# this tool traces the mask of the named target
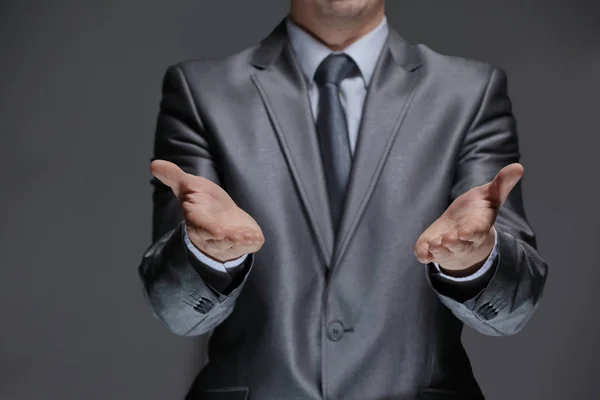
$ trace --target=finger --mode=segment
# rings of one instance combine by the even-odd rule
[[[440,241],[441,245],[449,249],[453,249],[458,244],[462,241],[458,238],[458,233],[456,229],[452,229],[441,236]]]
[[[227,231],[215,220],[209,217],[206,217],[203,222],[202,227],[210,236],[210,240],[214,240],[219,241],[227,239]]]
[[[470,242],[474,240],[476,236],[477,228],[474,224],[466,223],[462,223],[457,226],[457,236],[459,240],[464,241]]]
[[[488,192],[489,197],[494,200],[498,208],[505,202],[508,196],[522,177],[524,173],[524,169],[522,165],[518,163],[513,163],[501,169],[489,185]]]
[[[244,245],[249,244],[255,244],[259,242],[264,240],[262,233],[256,230],[257,229],[247,228],[241,232],[241,235],[240,244]]]
[[[429,252],[429,246],[428,241],[421,241],[416,244],[414,248],[414,253],[416,257],[419,262],[425,264],[430,262],[434,259],[433,255]]]
[[[231,231],[231,229],[226,226],[211,213],[207,211],[204,207],[195,207],[192,211],[184,209],[184,217],[189,227],[194,229],[198,232],[201,233],[206,240],[210,239],[215,240],[222,240],[226,238]]]
[[[235,246],[243,246],[251,244],[257,241],[257,235],[251,231],[242,228],[228,234],[227,237],[231,242]]]
[[[254,241],[246,243],[236,246],[236,248],[239,248],[241,253],[253,253],[257,251],[262,245],[261,241],[257,240]]]
[[[485,222],[479,221],[472,219],[467,220],[458,224],[456,229],[458,234],[458,239],[467,243],[468,246],[474,245],[478,245],[484,241],[489,233],[491,229],[491,225]]]
[[[237,252],[242,253],[253,253],[257,251],[260,247],[264,241],[262,234],[254,229],[247,228],[245,229],[241,229],[230,235],[227,235],[226,239]]]
[[[453,229],[442,236],[442,245],[451,251],[455,255],[465,253],[468,248],[470,247],[471,243],[466,241],[460,240],[457,229]]]
[[[186,228],[188,229],[188,235],[193,235],[199,239],[200,241],[205,242],[211,239],[212,239],[212,235],[207,231],[204,229],[200,227],[192,227],[188,224]]]
[[[151,174],[164,184],[170,187],[177,196],[179,196],[181,183],[185,180],[187,174],[175,164],[171,162],[163,160],[155,160],[150,163]]]
[[[262,243],[262,235],[255,232],[249,232],[239,235],[241,238],[238,244],[229,238],[219,239],[220,240],[213,239],[209,233],[202,229],[194,229],[193,231],[195,236],[202,242],[202,249],[206,252],[220,254],[235,248],[237,252],[247,254],[256,252],[259,247],[258,245]]]
[[[232,248],[235,248],[243,252],[255,251],[256,245],[265,240],[264,239],[261,233],[257,233],[255,230],[245,229],[225,233],[223,239],[215,239],[210,237],[205,241],[210,247],[216,250],[228,250]]]
[[[445,246],[442,241],[443,234],[428,242],[429,243],[429,252],[437,259],[441,259],[446,258],[452,256],[452,251]]]
[[[450,225],[447,218],[445,216],[441,216],[424,231],[417,240],[414,247],[415,256],[419,253],[423,255],[423,256],[427,256],[428,252],[429,241],[441,235],[449,230],[451,226]]]
[[[428,241],[433,239],[441,235],[447,231],[451,227],[446,216],[442,215],[430,225],[427,228],[420,236],[419,241]]]

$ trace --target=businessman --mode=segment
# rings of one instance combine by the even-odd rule
[[[169,67],[165,75],[151,167],[154,188],[153,239],[138,269],[155,316],[177,335],[192,336],[210,332],[209,361],[190,388],[187,400],[319,400],[484,399],[460,339],[464,324],[486,335],[513,335],[522,329],[540,304],[548,266],[536,249],[536,239],[524,213],[521,185],[523,171],[505,72],[484,63],[438,54],[424,45],[411,45],[386,24],[383,0],[291,0],[291,13],[259,44],[220,61],[192,60]]]

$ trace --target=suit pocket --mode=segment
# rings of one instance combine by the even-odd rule
[[[451,390],[430,388],[424,388],[420,390],[419,395],[419,399],[428,400],[485,400],[483,396],[478,396],[468,395]]]
[[[232,388],[225,388],[204,390],[200,391],[197,396],[193,397],[193,400],[248,400],[249,389],[245,387],[236,387]]]

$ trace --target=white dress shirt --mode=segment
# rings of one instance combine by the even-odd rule
[[[321,63],[330,53],[344,53],[353,59],[360,71],[360,75],[347,78],[340,83],[340,99],[346,114],[351,153],[354,154],[366,93],[379,56],[385,44],[389,30],[386,18],[373,30],[340,52],[334,52],[296,24],[288,16],[286,23],[290,43],[301,69],[304,73],[306,79],[313,116],[316,122],[318,112],[319,90],[314,81],[314,74]],[[185,241],[189,249],[201,262],[221,272],[226,272],[238,266],[246,259],[247,255],[224,263],[220,263],[211,259],[199,251],[191,242],[185,230]],[[457,278],[445,274],[439,269],[439,265],[435,264],[442,276],[453,281],[467,281],[479,277],[489,270],[497,256],[497,236],[492,252],[482,267],[470,276]]]

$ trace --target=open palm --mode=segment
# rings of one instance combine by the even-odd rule
[[[431,225],[423,232],[415,244],[414,251],[418,260],[423,263],[436,262],[447,270],[461,270],[470,268],[486,259],[492,250],[495,238],[492,230],[500,208],[514,187],[523,176],[523,166],[518,163],[513,163],[501,169],[491,182],[471,189],[455,199],[445,212]]]
[[[166,185],[170,187],[179,200],[190,240],[200,250],[207,255],[221,262],[237,258],[244,254],[253,253],[259,250],[264,242],[262,231],[254,219],[247,213],[236,205],[229,195],[220,186],[205,178],[186,173],[173,163],[162,160],[156,160],[151,163],[151,171],[154,176]]]

